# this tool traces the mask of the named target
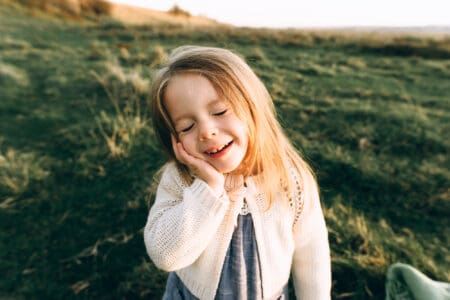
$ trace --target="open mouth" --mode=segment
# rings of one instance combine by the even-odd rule
[[[217,149],[210,151],[205,151],[205,153],[211,156],[217,155],[217,154],[222,152],[228,148],[233,142],[234,141],[231,141],[221,147]]]

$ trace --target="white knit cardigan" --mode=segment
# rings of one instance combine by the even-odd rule
[[[155,202],[150,210],[144,232],[144,240],[148,254],[158,268],[167,271],[175,271],[192,294],[201,299],[214,299],[220,278],[223,262],[240,212],[245,198],[253,220],[259,255],[264,299],[272,299],[288,281],[292,270],[296,298],[304,300],[330,299],[331,281],[330,258],[327,231],[317,191],[308,199],[304,199],[302,211],[298,221],[294,222],[295,212],[300,206],[299,199],[293,207],[286,201],[274,201],[269,210],[265,197],[258,191],[253,178],[246,178],[244,187],[242,178],[227,176],[225,189],[232,192],[224,193],[221,197],[216,196],[204,181],[196,178],[191,186],[186,186],[174,164],[170,162],[164,170],[157,191]]]

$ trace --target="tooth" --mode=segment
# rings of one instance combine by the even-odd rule
[[[208,153],[213,154],[214,154],[222,150],[226,145],[223,145],[223,146],[217,149],[210,152]]]

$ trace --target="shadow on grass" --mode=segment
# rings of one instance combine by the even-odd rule
[[[2,291],[27,297],[60,298],[71,298],[76,294],[90,298],[109,299],[132,294],[127,288],[133,282],[127,282],[127,278],[136,278],[136,268],[146,256],[141,230],[145,224],[147,213],[147,205],[145,201],[153,174],[162,163],[162,156],[150,141],[144,141],[133,148],[128,158],[114,160],[102,155],[101,151],[91,154],[91,165],[75,156],[77,150],[79,155],[83,145],[71,138],[60,137],[55,143],[47,143],[46,155],[55,155],[48,166],[50,174],[45,181],[30,182],[28,188],[19,197],[14,205],[0,211],[2,228],[7,228],[0,235],[0,239],[6,250],[1,252],[1,262],[10,262],[6,274],[0,285]],[[29,256],[17,255],[17,251],[25,251]],[[136,291],[135,299],[143,291]],[[92,166],[102,166],[102,171]],[[156,282],[149,282],[148,286],[153,286]]]

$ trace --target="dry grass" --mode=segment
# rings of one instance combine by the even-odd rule
[[[109,2],[102,0],[18,0],[17,2],[23,5],[32,9],[36,9],[53,14],[63,16],[76,16],[78,17],[84,15],[109,15],[111,11],[111,5]]]
[[[172,15],[176,16],[189,17],[187,18],[191,17],[191,15],[188,11],[181,9],[178,5],[174,5],[169,11],[168,9],[168,13]]]
[[[124,24],[137,25],[173,24],[188,26],[219,26],[223,25],[214,20],[204,17],[196,16],[192,16],[187,12],[183,13],[165,12],[149,9],[140,8],[132,6],[120,4],[111,4],[111,16]]]
[[[151,59],[150,68],[152,68],[156,67],[162,63],[166,60],[168,56],[166,52],[162,46],[158,45],[154,47],[151,53]]]
[[[148,96],[150,84],[149,80],[143,77],[141,71],[138,67],[132,70],[125,70],[116,59],[115,61],[106,63],[106,72],[101,75],[94,72],[94,76],[105,91],[110,101],[114,108],[114,114],[109,114],[103,110],[95,118],[99,130],[107,145],[111,157],[115,158],[128,156],[129,152],[134,142],[134,138],[140,131],[146,127],[148,118],[146,109],[141,107],[142,98]]]
[[[0,62],[0,82],[10,82],[16,85],[23,87],[27,87],[29,84],[29,78],[27,72],[13,65],[8,64]]]
[[[45,167],[45,158],[40,157],[33,153],[26,153],[20,152],[12,148],[8,148],[3,151],[0,150],[0,209],[10,207],[16,198],[27,189],[31,181],[36,180],[43,180],[49,175],[49,171]]]
[[[109,2],[102,0],[79,0],[80,7],[82,12],[88,13],[92,13],[96,15],[110,15],[111,11],[111,5]],[[75,1],[76,0],[72,0],[72,2]]]

